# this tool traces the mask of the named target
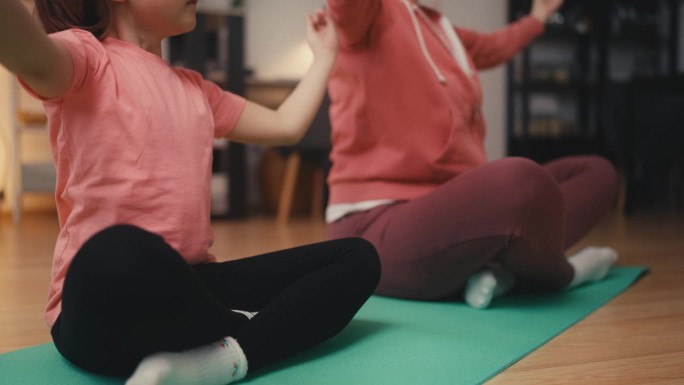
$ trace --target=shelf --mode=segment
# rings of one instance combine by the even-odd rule
[[[25,193],[36,194],[54,194],[56,182],[56,171],[52,161],[47,159],[39,161],[25,159],[22,154],[22,148],[26,147],[25,140],[48,139],[48,121],[44,111],[33,105],[23,105],[24,98],[18,81],[14,80],[10,95],[11,126],[12,158],[11,164],[12,168],[12,179],[10,195],[13,218],[15,223],[20,221],[22,213],[22,198]]]
[[[568,156],[586,154],[602,154],[602,146],[597,138],[578,136],[561,136],[552,138],[542,137],[533,137],[524,139],[520,138],[511,138],[509,144],[509,154],[515,156],[523,156],[531,158],[539,162],[544,162],[561,157]]]
[[[278,108],[281,104],[294,89],[299,81],[297,80],[290,80],[268,81],[253,79],[247,79],[246,86],[246,93],[245,97],[249,100],[266,107],[271,108]]]
[[[508,70],[507,107],[507,135],[510,154],[526,156],[538,160],[546,160],[560,156],[585,153],[595,153],[610,157],[615,155],[615,146],[606,134],[610,121],[606,117],[611,101],[621,99],[619,83],[626,83],[623,87],[632,86],[638,77],[653,76],[676,73],[680,48],[677,44],[682,15],[679,11],[682,0],[611,0],[607,1],[571,0],[565,2],[560,10],[561,17],[554,17],[542,36],[513,61]],[[509,20],[514,21],[530,9],[531,0],[509,0]],[[615,111],[616,116],[630,111]]]
[[[539,39],[547,40],[568,41],[573,42],[577,40],[587,39],[591,36],[591,32],[584,33],[568,27],[555,27],[552,25],[546,25],[545,32]]]
[[[34,126],[44,125],[47,124],[47,118],[45,114],[41,112],[25,111],[17,111],[17,119],[19,123],[23,125]]]
[[[594,139],[591,135],[573,134],[562,134],[557,136],[551,135],[529,135],[525,138],[518,136],[514,136],[513,139],[520,140],[533,140],[546,141],[567,140],[578,141],[578,142],[590,140]]]
[[[56,172],[54,166],[51,162],[42,162],[38,163],[23,163],[21,166],[21,180],[22,192],[39,193],[50,193],[54,192],[56,180]]]
[[[552,82],[541,82],[533,81],[535,82],[530,82],[526,85],[520,84],[513,84],[513,91],[519,92],[526,91],[540,93],[578,92],[590,90],[596,87],[597,85],[580,82],[570,82],[566,83]]]
[[[650,47],[653,49],[657,49],[661,46],[669,43],[669,39],[659,36],[654,33],[649,34],[649,33],[640,34],[641,33],[636,33],[631,33],[616,35],[611,35],[608,40],[612,44],[623,46],[638,46],[639,48]]]
[[[592,139],[591,137],[585,135],[573,134],[550,134],[534,134],[528,133],[527,138],[520,135],[514,135],[511,140],[530,141],[548,142],[563,141],[573,141],[580,142]]]

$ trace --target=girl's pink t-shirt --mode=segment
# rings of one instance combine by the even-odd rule
[[[68,48],[74,63],[74,78],[69,90],[61,97],[47,100],[33,93],[44,102],[49,124],[49,137],[55,166],[57,171],[56,198],[60,227],[53,260],[52,276],[45,319],[51,328],[60,312],[64,278],[71,261],[82,245],[95,233],[115,224],[131,224],[158,234],[192,265],[215,260],[207,251],[214,239],[210,224],[210,191],[213,139],[226,136],[235,126],[244,108],[245,100],[220,88],[193,71],[171,67],[159,57],[133,44],[110,38],[100,42],[88,31],[73,29],[52,34],[51,38]]]

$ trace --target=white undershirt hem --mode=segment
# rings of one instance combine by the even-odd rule
[[[335,222],[350,214],[367,211],[380,206],[394,203],[397,201],[390,199],[381,199],[379,200],[373,200],[351,203],[341,203],[329,205],[326,210],[326,222],[331,223]]]

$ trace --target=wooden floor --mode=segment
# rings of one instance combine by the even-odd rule
[[[648,265],[652,271],[626,292],[490,381],[488,385],[573,384],[684,384],[684,221],[682,217],[642,216],[627,219],[612,213],[578,247],[591,244],[612,246],[620,252],[620,265]],[[17,227],[6,217],[0,218],[0,353],[51,341],[42,316],[50,274],[50,257],[58,229],[56,217],[49,215],[30,215]],[[288,226],[278,227],[271,218],[257,218],[245,221],[215,223],[216,242],[212,250],[220,259],[232,259],[320,240],[325,236],[324,223],[297,221]]]

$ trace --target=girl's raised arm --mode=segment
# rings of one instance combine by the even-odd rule
[[[73,77],[72,59],[66,48],[52,41],[29,14],[19,0],[0,0],[0,64],[16,75],[37,93],[47,98],[61,96],[69,87]]]
[[[276,111],[248,102],[234,130],[228,135],[229,139],[239,142],[260,144],[277,145],[294,144],[302,138],[318,110],[326,91],[327,82],[335,60],[338,44],[336,30],[329,16],[322,10],[308,17],[308,40],[314,54],[314,60],[308,71],[288,98],[287,98]]]

